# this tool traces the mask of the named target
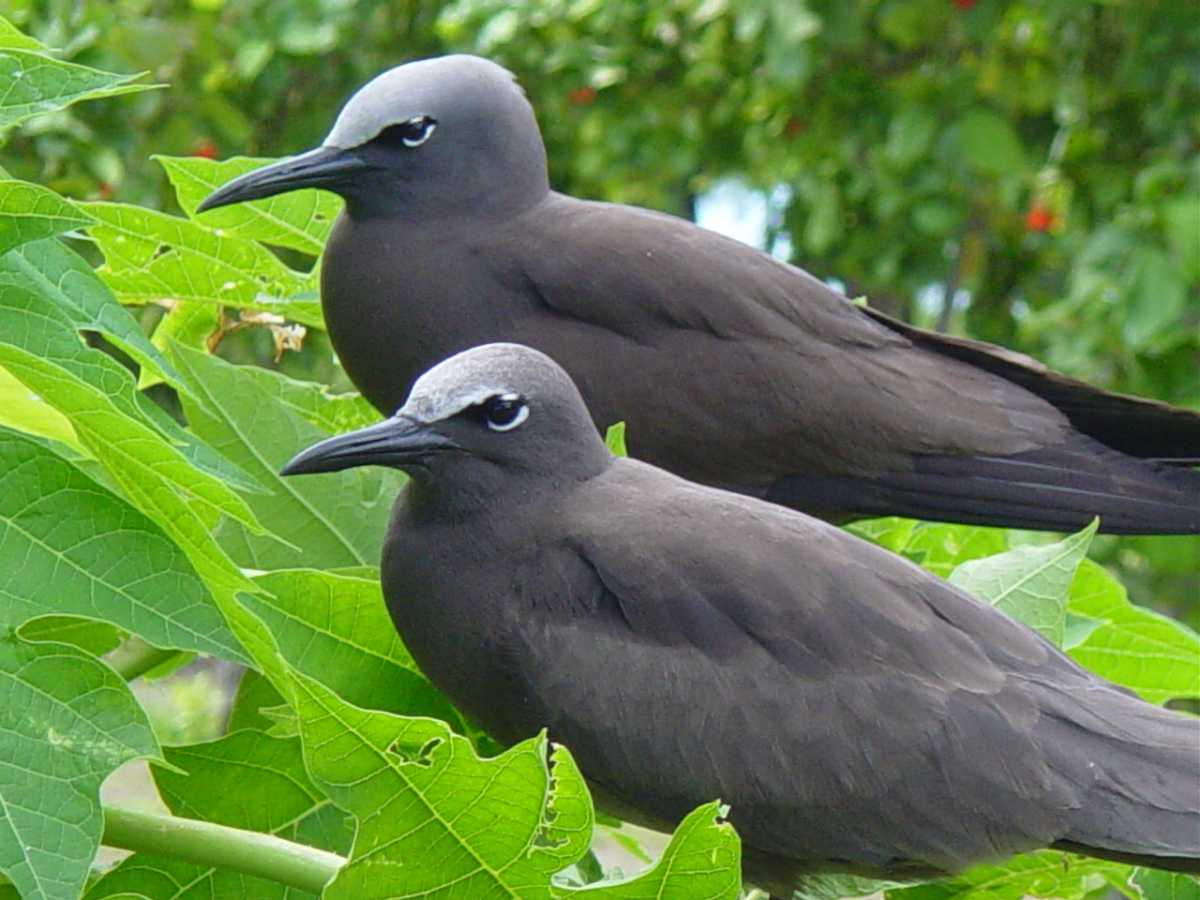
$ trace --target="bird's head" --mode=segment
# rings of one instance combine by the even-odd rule
[[[501,208],[536,202],[548,189],[545,151],[533,111],[511,73],[495,63],[471,55],[453,55],[408,63],[384,72],[358,90],[345,105],[321,147],[244,174],[215,191],[200,204],[199,211],[267,197],[302,188],[323,188],[344,197],[351,218],[400,217],[419,220],[450,211]]]
[[[464,351],[441,362],[418,379],[403,407],[383,422],[320,442],[297,455],[281,470],[283,475],[329,472],[365,465],[386,465],[406,470],[419,482],[438,485],[441,489],[489,492],[520,479],[582,480],[599,473],[613,461],[594,425],[579,392],[567,373],[545,354],[520,344],[494,343]]]

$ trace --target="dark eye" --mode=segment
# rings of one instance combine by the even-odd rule
[[[385,128],[374,138],[373,142],[392,147],[416,148],[426,142],[433,135],[438,122],[430,116],[416,116],[405,121],[391,125]]]
[[[516,394],[505,394],[491,397],[483,404],[487,425],[491,430],[503,432],[514,429],[526,420],[529,414],[529,408],[524,398]]]

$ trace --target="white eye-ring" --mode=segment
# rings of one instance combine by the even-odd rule
[[[409,148],[416,148],[428,141],[436,129],[437,123],[435,119],[427,116],[418,116],[410,119],[406,122],[402,135],[402,143]]]
[[[525,399],[518,394],[505,394],[489,398],[484,404],[487,425],[489,429],[499,432],[505,432],[516,428],[524,422],[529,417],[529,407]]]

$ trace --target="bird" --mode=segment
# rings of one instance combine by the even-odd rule
[[[321,303],[333,347],[350,380],[384,416],[397,409],[420,373],[453,353],[497,340],[535,346],[567,366],[600,429],[625,421],[630,454],[691,480],[769,500],[837,522],[892,515],[953,522],[1052,530],[1077,530],[1099,515],[1102,531],[1121,534],[1200,533],[1200,422],[1200,412],[1094,389],[1005,348],[916,328],[853,302],[805,271],[682,219],[640,208],[577,199],[551,190],[544,146],[532,108],[510,71],[477,56],[453,55],[407,63],[380,74],[349,98],[321,147],[239,176],[205,198],[197,212],[313,186],[337,193],[345,200],[321,258]]]
[[[1200,872],[1200,719],[1153,706],[1083,669],[1038,633],[913,564],[822,520],[745,495],[696,484],[641,461],[611,455],[566,370],[534,348],[498,342],[455,354],[419,377],[404,405],[384,421],[325,440],[297,454],[281,472],[293,476],[374,464],[400,468],[410,475],[393,510],[382,555],[381,584],[392,622],[420,668],[461,710],[500,743],[509,745],[543,730],[570,749],[601,806],[630,821],[667,829],[700,804],[720,798],[743,842],[745,878],[781,897],[812,873],[837,872],[892,878],[931,877],[1046,846],[1151,866]]]

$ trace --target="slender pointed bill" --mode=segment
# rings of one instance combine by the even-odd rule
[[[299,453],[280,470],[280,474],[286,476],[300,474],[326,473],[367,465],[401,466],[417,462],[430,454],[458,448],[453,441],[434,430],[433,426],[408,417],[396,416],[371,426],[327,439]]]
[[[264,198],[303,188],[328,188],[355,173],[363,171],[368,166],[353,151],[332,147],[322,146],[294,157],[288,158],[245,174],[220,187],[198,205],[197,213],[237,203]]]

